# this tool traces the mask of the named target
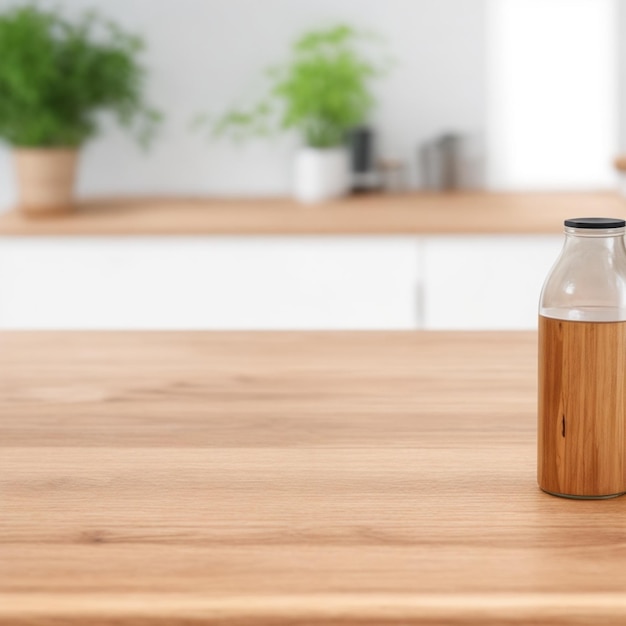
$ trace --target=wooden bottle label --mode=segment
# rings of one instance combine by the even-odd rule
[[[538,416],[538,480],[540,488],[553,494],[580,497],[603,497],[626,493],[626,322],[588,322],[566,321],[539,316],[539,393]]]

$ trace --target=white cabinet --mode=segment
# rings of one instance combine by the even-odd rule
[[[306,237],[112,237],[64,238],[50,237],[0,238],[0,329],[208,329],[527,329],[536,327],[538,298],[543,281],[563,245],[561,236],[464,236]]]
[[[423,310],[422,316],[423,326],[428,329],[536,329],[538,304],[541,287],[563,244],[562,236],[465,236],[423,238],[422,250]]]
[[[6,237],[0,239],[0,328],[11,329],[416,329],[418,309],[419,255],[417,238],[410,237],[261,237]]]

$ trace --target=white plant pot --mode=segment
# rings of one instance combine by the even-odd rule
[[[349,154],[347,149],[342,147],[325,149],[307,148],[300,149],[296,156],[294,172],[294,195],[297,200],[304,203],[315,203],[340,197],[346,195],[351,187],[351,171]]]
[[[618,171],[618,188],[622,196],[626,198],[626,172],[624,171]]]

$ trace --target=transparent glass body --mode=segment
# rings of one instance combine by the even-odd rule
[[[626,321],[626,249],[624,239],[625,228],[590,229],[565,227],[565,242],[561,253],[546,280],[541,293],[539,309],[540,315],[556,319],[574,321],[605,322]]]

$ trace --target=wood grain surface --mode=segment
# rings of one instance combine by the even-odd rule
[[[539,316],[539,329],[538,478],[541,488],[551,493],[583,497],[602,497],[625,494],[626,487],[626,322],[592,322],[566,321]]]
[[[0,236],[23,235],[207,235],[216,234],[244,235],[439,234],[558,234],[562,232],[563,220],[570,217],[593,216],[626,217],[626,200],[614,192],[581,193],[507,193],[455,192],[451,193],[414,193],[398,195],[361,195],[318,205],[304,206],[285,198],[245,199],[195,199],[189,198],[105,199],[81,202],[74,213],[67,216],[29,217],[15,211],[0,215]]]
[[[536,481],[536,333],[359,333],[0,333],[0,625],[5,626],[85,626],[337,624],[345,625],[412,624],[626,624],[626,499],[579,501],[556,498],[539,491]]]

